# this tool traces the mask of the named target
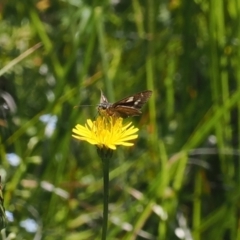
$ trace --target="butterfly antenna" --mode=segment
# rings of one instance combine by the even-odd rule
[[[96,105],[78,105],[74,106],[74,108],[85,107],[94,107]]]

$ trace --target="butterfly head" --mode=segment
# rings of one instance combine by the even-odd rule
[[[106,109],[112,105],[110,104],[105,96],[101,90],[101,92],[100,103],[97,105],[98,109]]]

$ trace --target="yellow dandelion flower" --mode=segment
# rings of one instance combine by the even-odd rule
[[[103,148],[115,150],[117,145],[129,146],[133,146],[135,144],[128,142],[135,139],[139,136],[135,133],[140,129],[134,127],[131,122],[127,124],[123,125],[123,119],[109,116],[109,117],[104,116],[100,116],[94,121],[88,119],[85,126],[79,124],[75,126],[72,131],[73,132],[72,136],[77,139],[89,142],[90,144],[97,145],[98,148]]]

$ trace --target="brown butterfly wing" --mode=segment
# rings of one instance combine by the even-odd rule
[[[146,91],[140,92],[131,96],[125,98],[117,102],[112,104],[112,107],[116,107],[115,108],[120,105],[134,108],[141,109],[141,108],[148,100],[151,96],[153,91],[147,90]]]
[[[115,110],[116,114],[114,115],[117,115],[123,118],[125,118],[131,116],[139,116],[141,113],[141,111],[140,111],[142,107],[148,100],[151,96],[153,91],[147,90],[146,91],[140,92],[131,96],[125,98],[113,104],[112,105],[109,109],[112,112],[114,112]]]
[[[125,98],[117,102],[112,104],[108,102],[107,98],[104,95],[102,91],[101,92],[100,105],[99,103],[98,108],[99,112],[104,111],[110,116],[115,116],[125,118],[131,116],[139,116],[141,113],[141,107],[142,107],[144,103],[146,103],[151,96],[152,95],[152,91],[148,90],[141,92],[138,93]]]
[[[137,109],[132,107],[124,106],[118,105],[120,106],[113,107],[115,108],[111,107],[107,109],[107,110],[109,114],[109,115],[113,115],[119,117],[126,118],[130,116],[139,116],[141,113],[141,111]]]

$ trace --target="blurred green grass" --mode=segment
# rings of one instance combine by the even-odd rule
[[[131,119],[140,130],[139,137],[132,148],[120,148],[115,152],[111,162],[110,187],[109,239],[240,239],[239,220],[240,171],[239,166],[239,141],[240,57],[239,3],[235,1],[144,1],[52,1],[48,0],[34,1],[9,1],[0,2],[0,93],[8,92],[16,102],[17,112],[7,113],[2,97],[0,112],[0,173],[2,177],[4,204],[9,220],[7,228],[2,234],[2,239],[15,234],[15,239],[100,239],[101,234],[102,194],[102,166],[94,147],[84,142],[77,142],[71,138],[71,130],[77,123],[84,124],[87,118],[96,118],[96,109],[102,89],[110,100],[114,101],[146,89],[153,89],[153,96],[143,110],[143,115]],[[39,43],[43,45],[29,53],[32,47]],[[19,160],[13,165],[13,155]],[[93,105],[84,108],[78,105]]]

